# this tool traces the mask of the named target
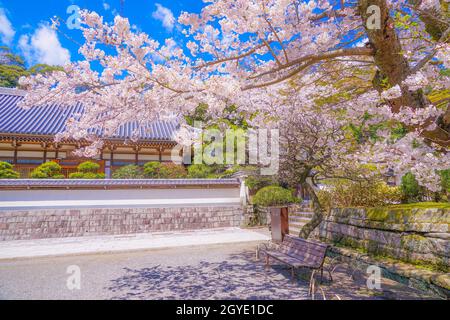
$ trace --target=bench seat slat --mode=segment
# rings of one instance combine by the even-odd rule
[[[300,267],[319,268],[321,264],[321,262],[306,260],[300,260],[294,257],[281,253],[277,251],[266,251],[266,255],[267,254],[275,259],[290,265],[297,268]]]
[[[265,254],[279,261],[294,267],[307,267],[317,269],[322,267],[328,245],[321,243],[296,237],[286,235],[277,250],[267,250]]]
[[[280,251],[285,253],[288,254],[292,254],[290,253],[297,254],[303,252],[308,253],[306,254],[311,255],[319,257],[323,257],[326,251],[325,249],[317,250],[316,248],[310,247],[306,245],[301,245],[301,246],[294,244],[290,243],[292,244],[288,244],[282,245],[280,247]]]

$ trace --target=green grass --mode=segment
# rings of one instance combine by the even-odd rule
[[[426,202],[422,202],[418,203],[404,204],[395,205],[391,205],[386,208],[399,209],[404,209],[425,208],[432,208],[445,209],[450,208],[450,203],[427,202]]]

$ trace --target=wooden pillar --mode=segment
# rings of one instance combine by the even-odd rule
[[[59,157],[59,151],[60,145],[57,143],[54,144],[55,152],[55,159],[57,160]]]
[[[161,145],[158,150],[159,150],[159,162],[162,162],[162,153],[164,149]]]
[[[17,164],[18,157],[17,154],[18,156],[18,151],[19,143],[15,140],[12,141],[12,146],[14,147],[13,164]]]
[[[135,146],[134,148],[135,154],[135,165],[138,165],[138,160],[139,152],[141,148],[139,146]]]
[[[112,144],[110,146],[109,144],[110,156],[110,165],[112,168],[113,164],[114,156],[113,152],[116,148],[116,146]]]
[[[47,160],[47,152],[48,144],[46,142],[42,142],[44,143],[41,143],[42,148],[44,149],[43,152],[43,162],[44,164]]]
[[[115,149],[116,148],[115,145],[110,145],[106,148],[108,148],[110,152],[110,155],[109,160],[104,161],[104,171],[106,178],[111,178],[112,174],[113,160],[113,152]],[[102,158],[103,160],[103,155]],[[103,150],[102,151],[103,153]]]

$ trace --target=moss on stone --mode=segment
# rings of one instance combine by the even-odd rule
[[[421,203],[401,204],[388,206],[387,208],[402,209],[411,209],[420,208],[424,209],[433,208],[446,209],[450,209],[450,203],[448,202],[441,202],[443,203],[437,202],[419,202]]]
[[[367,211],[367,218],[370,220],[381,222],[382,222],[386,221],[389,217],[388,209],[380,207],[378,208],[368,208]]]

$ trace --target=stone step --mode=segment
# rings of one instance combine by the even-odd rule
[[[311,220],[310,218],[296,217],[290,217],[289,220],[289,224],[304,224],[310,221]]]
[[[303,224],[290,224],[289,226],[289,230],[293,229],[292,230],[298,229],[299,231],[305,224],[305,223]]]
[[[305,207],[301,206],[299,207],[295,207],[299,210],[310,211],[314,211],[314,209],[310,207]]]
[[[303,212],[300,212],[296,213],[289,213],[289,217],[296,217],[311,218],[313,215],[313,213]]]

